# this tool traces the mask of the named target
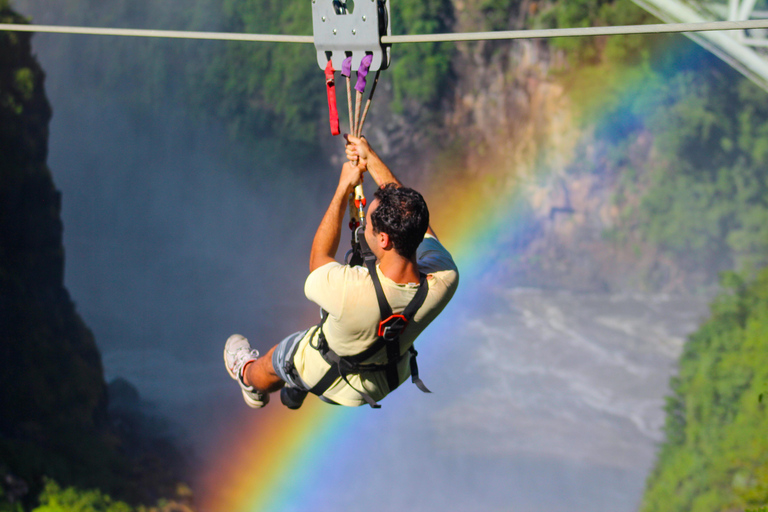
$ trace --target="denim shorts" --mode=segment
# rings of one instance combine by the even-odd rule
[[[281,341],[277,346],[273,353],[272,360],[273,367],[278,376],[290,387],[299,388],[307,391],[311,388],[301,379],[296,370],[293,360],[298,348],[300,342],[310,330],[315,329],[315,326],[313,328],[291,334]]]

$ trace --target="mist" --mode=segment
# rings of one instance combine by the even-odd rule
[[[94,37],[37,34],[32,42],[47,76],[46,89],[55,114],[50,127],[49,167],[62,194],[66,271],[65,284],[101,349],[107,381],[124,376],[173,423],[179,439],[205,468],[217,444],[244,408],[239,392],[222,368],[221,351],[227,336],[239,331],[263,352],[290,333],[310,326],[318,311],[302,294],[312,236],[336,184],[337,165],[321,154],[309,168],[303,161],[263,154],[257,142],[235,143],[220,124],[199,121],[170,91],[158,91],[155,104],[138,108],[131,96],[131,82],[105,89],[99,77],[83,73],[118,57],[127,69],[141,66],[131,60],[131,49],[148,43]],[[685,335],[694,329],[705,310],[704,300],[672,304],[673,299],[662,295],[612,296],[514,288],[514,283],[498,282],[488,286],[477,302],[460,310],[456,305],[430,336],[466,339],[463,346],[427,343],[419,360],[425,382],[440,391],[427,399],[405,388],[386,402],[374,432],[363,426],[355,437],[375,439],[360,458],[356,473],[372,475],[367,483],[346,494],[319,489],[323,511],[370,500],[373,510],[527,510],[610,511],[635,510],[661,434],[663,398]],[[464,282],[453,304],[467,305],[473,286]],[[40,23],[58,21],[25,9]],[[323,144],[342,146],[339,141],[323,134]],[[385,474],[376,471],[382,467],[399,469]],[[189,44],[167,40],[157,45]],[[349,242],[343,234],[341,253]]]
[[[81,74],[83,63],[76,56],[98,47],[104,61],[89,61],[87,68],[97,70],[115,55],[130,55],[131,45],[139,47],[146,42],[38,34],[33,44],[47,73],[46,90],[55,113],[50,126],[49,163],[56,185],[64,195],[62,210],[66,256],[65,284],[101,349],[107,380],[121,375],[136,385],[143,398],[162,406],[190,436],[200,437],[206,428],[196,423],[196,416],[208,417],[206,402],[219,400],[218,384],[232,384],[221,370],[221,344],[234,332],[250,333],[252,344],[263,352],[284,336],[306,326],[303,319],[318,313],[303,297],[303,279],[307,271],[311,237],[335,185],[328,163],[318,162],[317,168],[296,168],[296,162],[287,161],[278,169],[231,142],[221,126],[202,125],[171,98],[161,99],[155,107],[138,109],[130,94],[131,83],[101,89],[92,85],[99,78]]]

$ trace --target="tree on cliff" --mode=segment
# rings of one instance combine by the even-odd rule
[[[680,361],[679,375],[672,380],[672,394],[667,403],[666,440],[661,449],[657,464],[649,479],[642,510],[651,511],[657,510],[686,512],[755,509],[768,505],[768,406],[763,397],[768,379],[768,268],[764,268],[753,283],[748,284],[735,274],[726,274],[724,281],[727,290],[713,304],[711,318],[696,332],[689,337]]]

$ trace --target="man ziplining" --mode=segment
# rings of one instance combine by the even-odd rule
[[[245,402],[252,408],[261,408],[269,402],[270,393],[281,390],[281,401],[290,408],[298,409],[309,391],[328,403],[349,406],[368,404],[377,409],[379,401],[410,377],[422,391],[429,392],[418,377],[414,341],[447,304],[458,287],[458,270],[450,254],[441,244],[429,226],[429,211],[422,195],[412,189],[404,187],[363,138],[349,136],[346,151],[349,161],[343,165],[336,191],[314,237],[309,260],[310,273],[305,283],[305,295],[323,309],[323,319],[320,324],[289,336],[270,349],[262,358],[239,333],[231,336],[225,344],[224,357],[228,374],[239,383]],[[360,237],[364,266],[350,266],[335,261],[348,197],[367,170],[379,187],[365,215],[364,235]]]

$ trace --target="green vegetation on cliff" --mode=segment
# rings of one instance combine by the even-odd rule
[[[750,284],[735,274],[726,274],[723,283],[726,289],[713,304],[710,319],[689,337],[679,364],[679,375],[672,380],[672,395],[667,402],[666,442],[662,445],[657,464],[649,479],[642,507],[643,511],[696,512],[729,511],[760,508],[768,505],[768,402],[765,395],[768,388],[768,267]]]
[[[622,245],[634,240],[661,250],[687,272],[702,274],[701,281],[713,280],[717,272],[731,269],[753,271],[768,263],[768,94],[710,53],[679,35],[637,35],[602,38],[574,38],[558,40],[552,44],[567,51],[570,66],[554,75],[565,85],[575,104],[580,107],[583,126],[594,140],[586,142],[603,149],[589,172],[613,174],[617,183],[615,201],[624,221],[607,235]],[[556,2],[536,20],[541,26],[578,26],[644,24],[654,19],[627,0],[580,0],[576,2]],[[644,139],[651,143],[643,148]]]
[[[642,202],[637,218],[648,238],[673,252],[679,258],[688,258],[703,268],[723,268],[756,269],[768,264],[768,110],[767,93],[744,79],[733,81],[725,79],[713,72],[681,74],[655,91],[659,94],[653,99],[656,114],[649,121],[655,134],[658,162],[647,179],[648,191]]]
[[[115,500],[110,496],[96,489],[84,491],[71,487],[63,488],[54,481],[48,480],[40,496],[40,504],[31,512],[192,512],[193,508],[188,504],[190,495],[189,489],[183,487],[178,490],[179,500],[160,500],[156,506],[149,507],[141,505],[134,507],[122,501]]]

